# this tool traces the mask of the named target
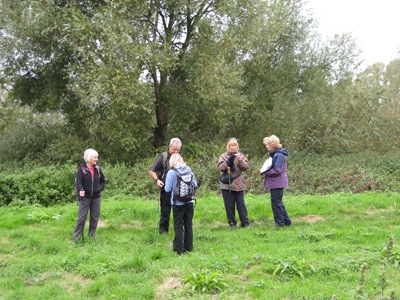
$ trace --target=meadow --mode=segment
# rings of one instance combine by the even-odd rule
[[[284,195],[284,203],[293,222],[292,226],[282,229],[275,229],[271,210],[269,194],[254,195],[248,193],[245,198],[252,224],[247,228],[230,229],[227,223],[221,195],[215,194],[205,194],[197,199],[194,221],[194,251],[180,257],[172,251],[173,228],[167,235],[160,235],[157,230],[158,212],[157,201],[123,195],[119,196],[104,197],[98,231],[95,239],[85,239],[83,243],[74,244],[71,240],[77,214],[76,203],[46,207],[36,205],[0,207],[0,299],[227,299],[400,299],[400,293],[400,196],[398,192],[378,192],[350,193],[338,193],[326,195]]]

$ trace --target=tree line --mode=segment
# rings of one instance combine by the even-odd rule
[[[244,0],[150,0],[146,1],[118,0],[34,0],[24,1],[0,0],[0,80],[1,84],[0,133],[0,162],[23,160],[55,163],[78,159],[85,148],[94,147],[111,162],[133,163],[155,154],[171,137],[178,136],[193,154],[207,144],[223,145],[228,137],[237,137],[249,155],[263,156],[262,137],[276,133],[290,151],[336,154],[370,149],[376,151],[399,150],[399,115],[400,59],[385,65],[379,62],[360,71],[360,50],[350,34],[342,34],[323,40],[317,33],[314,19],[301,0]]]

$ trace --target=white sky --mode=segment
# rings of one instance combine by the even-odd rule
[[[400,0],[306,0],[306,6],[311,10],[313,18],[317,21],[319,31],[324,38],[331,37],[335,34],[350,33],[356,40],[356,42],[363,52],[360,57],[364,60],[363,66],[367,66],[379,62],[387,64],[392,60],[400,57],[399,51],[400,49]]]

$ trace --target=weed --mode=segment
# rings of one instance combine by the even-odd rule
[[[287,260],[279,259],[279,261],[276,265],[272,274],[275,276],[280,276],[286,279],[293,278],[291,277],[297,276],[303,278],[310,275],[314,274],[316,271],[315,267],[311,264],[307,263],[304,259],[299,259],[295,257],[291,257],[293,258]]]
[[[217,272],[212,272],[206,269],[205,269],[198,273],[191,273],[185,276],[184,280],[184,284],[189,287],[190,287],[193,292],[209,293],[213,293],[222,291],[227,285],[221,276],[221,274]]]

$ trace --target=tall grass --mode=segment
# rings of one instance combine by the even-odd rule
[[[399,270],[400,254],[400,197],[398,193],[376,192],[358,194],[340,193],[323,196],[298,195],[285,195],[284,202],[294,225],[284,229],[275,229],[268,195],[245,195],[251,222],[250,228],[229,230],[221,197],[213,195],[201,197],[197,200],[194,221],[194,252],[181,256],[176,256],[172,250],[173,231],[166,235],[159,235],[156,227],[158,211],[157,202],[140,198],[114,195],[103,199],[100,222],[96,239],[85,239],[84,243],[74,244],[71,240],[77,213],[76,204],[57,205],[47,208],[39,206],[9,207],[0,207],[0,299],[207,299],[331,299],[335,296],[339,299],[394,299],[400,297],[400,274]]]

